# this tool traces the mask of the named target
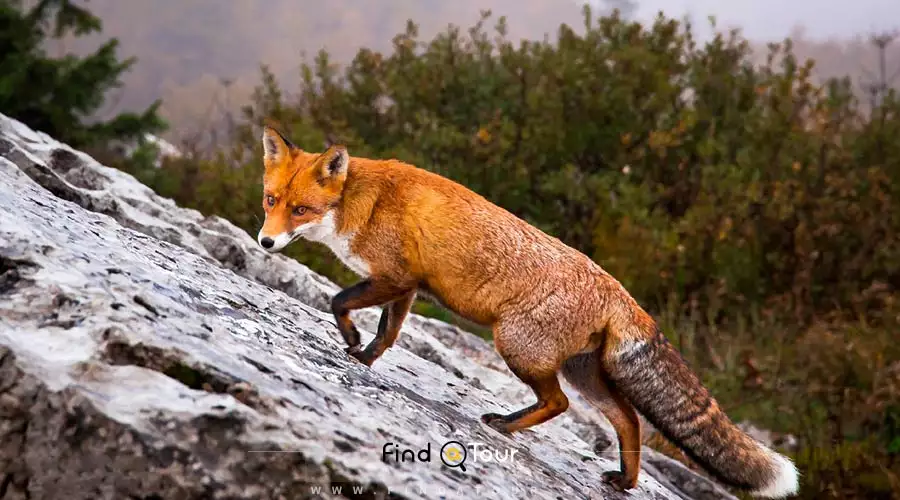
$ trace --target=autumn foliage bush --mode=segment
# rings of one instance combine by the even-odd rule
[[[696,41],[689,24],[660,16],[649,26],[611,16],[597,18],[588,10],[579,29],[563,25],[553,40],[512,42],[502,17],[488,30],[489,14],[467,31],[452,27],[430,41],[419,40],[415,23],[394,38],[391,54],[362,49],[348,66],[339,69],[324,51],[302,67],[302,87],[288,93],[264,67],[259,87],[229,148],[167,162],[162,169],[130,167],[149,185],[184,205],[225,216],[255,234],[261,222],[260,124],[275,123],[300,147],[320,151],[327,141],[341,140],[355,156],[402,159],[458,181],[582,251],[615,275],[653,313],[736,419],[746,418],[797,437],[797,447],[788,451],[802,467],[805,498],[889,498],[900,494],[900,356],[898,352],[896,290],[900,283],[900,139],[900,101],[890,92],[875,109],[856,100],[846,79],[815,83],[812,62],[793,57],[790,40],[770,45],[766,64],[752,64],[749,44],[736,32],[721,33],[707,41]],[[345,285],[356,279],[322,247],[299,241],[288,253]],[[418,310],[445,316],[437,307],[420,305]]]

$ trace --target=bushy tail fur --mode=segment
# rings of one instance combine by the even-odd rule
[[[607,345],[602,347],[599,360],[612,388],[626,397],[633,406],[669,440],[678,446],[693,460],[724,484],[749,491],[754,496],[778,498],[794,494],[798,488],[798,471],[790,460],[766,447],[739,429],[724,412],[675,348],[670,344],[654,322],[650,320],[631,323]]]

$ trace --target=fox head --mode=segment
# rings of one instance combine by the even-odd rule
[[[308,153],[295,146],[274,128],[266,126],[263,133],[264,167],[262,206],[265,212],[265,221],[258,235],[258,243],[268,252],[278,252],[300,236],[312,240],[322,240],[335,232],[336,210],[340,202],[349,164],[349,156],[345,147],[338,145],[331,146],[321,154]]]

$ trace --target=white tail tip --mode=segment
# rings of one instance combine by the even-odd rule
[[[788,458],[773,451],[769,450],[773,465],[775,469],[775,476],[766,486],[750,493],[754,496],[766,498],[781,498],[794,495],[799,491],[799,473],[793,462]]]

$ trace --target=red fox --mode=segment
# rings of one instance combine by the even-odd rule
[[[512,372],[533,390],[537,403],[507,415],[487,412],[480,420],[500,432],[510,433],[546,422],[567,410],[569,403],[558,379],[559,373],[605,415],[618,433],[621,470],[604,472],[603,480],[620,491],[636,487],[640,468],[641,428],[635,408],[685,453],[721,482],[762,497],[777,498],[796,494],[800,475],[791,460],[758,443],[734,425],[652,319],[619,282],[588,257],[454,181],[401,161],[351,158],[343,145],[332,145],[319,154],[302,151],[271,126],[263,131],[263,206],[266,218],[257,242],[269,252],[279,252],[298,237],[324,244],[363,280],[336,294],[330,304],[349,356],[370,367],[394,342],[418,292],[430,295],[464,318],[492,328],[495,347]],[[375,338],[363,348],[349,311],[384,305]]]

